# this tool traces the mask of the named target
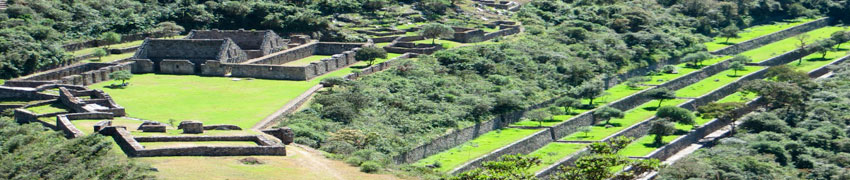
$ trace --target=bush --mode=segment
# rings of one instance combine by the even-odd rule
[[[374,173],[378,171],[382,168],[380,164],[376,162],[372,161],[366,161],[361,164],[360,169],[361,172],[372,173]]]
[[[345,158],[344,162],[350,165],[355,166],[360,166],[362,162],[363,164],[363,159],[357,156],[350,156],[346,158]]]

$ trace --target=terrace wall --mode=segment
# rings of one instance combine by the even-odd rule
[[[253,59],[246,61],[241,64],[264,64],[279,65],[283,64],[300,59],[302,59],[314,55],[318,46],[318,41],[311,41],[311,42],[288,49],[274,53],[261,57]]]
[[[831,18],[826,17],[820,19],[802,24],[766,35],[733,45],[711,52],[712,54],[719,55],[727,55],[736,54],[750,50],[768,44],[794,36],[798,34],[806,32],[827,26],[831,22]]]
[[[554,141],[553,140],[551,129],[544,129],[532,135],[510,144],[487,154],[483,156],[470,161],[454,169],[449,172],[451,174],[455,174],[467,171],[476,168],[480,167],[482,163],[489,161],[493,161],[498,160],[501,156],[511,154],[528,154]]]
[[[164,37],[174,35],[173,33],[161,32],[147,32],[145,33],[129,34],[121,35],[121,42],[118,43],[124,43],[134,41],[143,40],[146,38],[154,37],[152,38]],[[65,51],[75,51],[87,48],[103,46],[113,44],[107,42],[103,40],[88,40],[90,41],[77,42],[75,43],[65,44],[62,46]]]
[[[67,138],[75,138],[84,136],[86,132],[83,132],[73,125],[71,121],[75,120],[94,119],[104,119],[104,120],[113,118],[113,113],[93,112],[89,112],[87,113],[75,113],[59,115],[57,117],[57,128],[65,134]]]
[[[237,156],[260,155],[275,155],[286,156],[285,146],[275,145],[245,146],[226,146],[216,147],[204,146],[182,147],[168,148],[146,149],[135,139],[138,138],[145,140],[152,140],[158,142],[164,142],[158,140],[166,140],[166,142],[173,142],[170,140],[193,139],[199,139],[203,141],[207,141],[219,139],[228,139],[228,137],[219,136],[193,137],[134,137],[124,128],[112,126],[108,126],[98,133],[111,136],[127,155],[133,157],[177,156]],[[263,140],[261,136],[255,136],[255,139],[260,139],[264,144],[269,143],[267,139]]]
[[[3,84],[7,86],[24,87],[36,87],[41,85],[58,83],[60,84],[87,85],[110,80],[107,74],[117,71],[126,70],[130,70],[128,63],[114,64],[116,63],[84,63],[52,70],[7,81]],[[70,77],[75,75],[79,75],[79,77]]]

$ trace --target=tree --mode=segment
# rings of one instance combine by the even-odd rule
[[[835,47],[836,51],[839,51],[840,49],[841,44],[845,42],[850,41],[850,31],[838,31],[831,34],[831,37],[829,38],[837,43],[837,46]]]
[[[664,100],[673,99],[677,98],[676,97],[675,92],[670,90],[666,88],[657,88],[647,91],[647,96],[651,98],[659,101],[657,108],[661,106]]]
[[[576,161],[574,166],[560,166],[562,173],[555,174],[553,179],[566,180],[593,180],[616,179],[634,179],[639,175],[661,168],[660,162],[656,159],[642,160],[630,160],[629,158],[616,154],[619,150],[625,147],[632,142],[631,138],[620,136],[608,142],[596,142],[588,146],[590,154],[580,158]],[[626,167],[632,167],[632,171],[619,174],[614,174]],[[620,167],[620,169],[612,169],[616,167]]]
[[[570,110],[571,108],[575,108],[581,105],[581,104],[580,100],[570,97],[563,97],[555,101],[555,105],[560,107],[564,107],[564,110],[565,114],[569,115],[570,114]]]
[[[658,120],[653,120],[650,125],[649,134],[654,135],[654,141],[653,143],[657,145],[661,145],[663,142],[663,137],[665,136],[672,135],[676,130],[674,123],[670,122],[665,119],[656,119]]]
[[[587,137],[588,137],[588,134],[592,131],[592,127],[590,126],[583,126],[578,128],[578,131],[584,133],[584,136]]]
[[[335,77],[331,77],[323,79],[322,79],[320,83],[325,87],[330,87],[330,91],[333,92],[333,87],[339,85],[346,83],[346,79],[342,78],[343,77],[333,76]]]
[[[516,155],[507,155],[500,157],[498,161],[489,161],[482,163],[481,168],[478,168],[458,174],[458,175],[447,178],[449,180],[460,180],[483,179],[499,180],[500,179],[508,180],[516,179],[531,180],[536,179],[533,172],[528,171],[530,168],[541,164],[540,157],[526,156],[517,153]]]
[[[384,49],[371,46],[373,47],[364,47],[355,53],[355,59],[359,61],[367,61],[369,66],[373,65],[374,61],[378,58],[387,58],[387,53]]]
[[[126,85],[125,81],[129,81],[132,77],[132,73],[131,72],[126,70],[121,70],[123,71],[116,71],[109,74],[109,78],[115,80],[120,80],[122,86],[126,86]]]
[[[539,122],[539,126],[542,126],[542,122],[548,119],[552,118],[552,114],[551,114],[545,110],[541,110],[536,110],[528,112],[525,115],[526,118],[531,120]]]
[[[741,55],[736,55],[729,61],[732,62],[738,62],[742,64],[745,64],[751,62],[752,60],[749,56]]]
[[[836,44],[834,40],[829,39],[825,39],[823,40],[817,41],[813,47],[811,47],[813,51],[820,53],[822,55],[821,59],[825,59],[825,58],[829,51],[831,51],[835,45]],[[800,64],[799,62],[798,65]]]
[[[732,62],[729,68],[733,70],[733,76],[737,76],[737,72],[746,70],[746,65],[742,64],[744,63],[736,62]]]
[[[690,111],[686,109],[680,107],[672,106],[665,106],[659,108],[656,113],[656,117],[661,119],[665,119],[670,121],[685,125],[695,125],[696,116]]]
[[[432,45],[434,45],[437,38],[453,38],[454,34],[454,29],[447,25],[435,23],[434,23],[423,25],[419,33],[422,36],[429,39],[432,39]]]
[[[598,97],[604,94],[604,89],[603,82],[597,78],[592,80],[583,82],[582,84],[578,86],[571,89],[571,94],[576,97],[579,98],[589,99],[588,107],[593,107],[593,100]]]
[[[666,65],[662,67],[662,72],[665,73],[670,74],[674,74],[678,73],[677,68],[676,66],[672,65]]]
[[[732,130],[732,134],[736,133],[735,132],[735,126],[734,122],[735,122],[738,115],[736,110],[745,106],[744,103],[738,102],[730,102],[722,103],[712,102],[706,105],[698,107],[697,110],[703,119],[709,119],[716,118],[720,120],[731,124]]]
[[[593,116],[597,121],[600,120],[605,120],[605,125],[609,125],[610,123],[610,119],[613,118],[623,118],[624,114],[621,110],[607,106],[605,106],[600,108],[593,112]]]
[[[740,37],[738,33],[741,30],[734,24],[730,24],[730,25],[722,29],[721,28],[720,35],[721,37],[725,37],[726,39],[725,43],[728,43],[729,39],[732,38],[738,38]]]
[[[706,60],[711,59],[712,57],[708,52],[702,51],[703,52],[692,53],[687,55],[682,59],[687,62],[691,62],[693,67],[697,67],[697,68],[701,67],[702,62]]]
[[[175,36],[179,34],[181,32],[185,30],[184,27],[181,26],[176,24],[176,23],[169,21],[167,22],[162,22],[158,24],[156,30],[163,31],[161,32],[165,32],[170,36]]]
[[[121,42],[121,35],[117,33],[113,32],[106,32],[102,34],[101,35],[101,40],[105,41],[107,43],[106,48],[108,49],[110,44],[116,44]]]
[[[646,76],[637,76],[639,77],[635,77],[629,78],[626,82],[626,84],[629,88],[636,89],[640,88],[643,82],[646,82],[651,80],[651,78]]]
[[[795,35],[795,39],[799,42],[796,44],[798,49],[804,52],[806,51],[807,47],[807,42],[810,36],[807,34],[804,33],[796,36]],[[798,64],[799,66],[802,62],[802,60],[804,56],[801,56],[799,59]]]
[[[103,48],[97,48],[97,50],[96,48],[92,54],[94,56],[98,58],[98,61],[102,60],[102,57],[107,56],[109,54],[108,51],[107,51]]]

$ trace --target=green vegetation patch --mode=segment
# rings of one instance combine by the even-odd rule
[[[655,135],[648,134],[636,140],[618,152],[618,154],[626,156],[640,157],[645,156],[659,148],[669,143],[677,138],[686,134],[695,127],[691,125],[684,125],[676,123],[677,132],[672,135],[664,136],[663,139],[662,144],[658,144],[654,143],[654,139]],[[705,119],[699,116],[695,120],[695,124],[702,125],[710,121],[712,119]]]
[[[47,104],[38,106],[29,107],[25,109],[29,111],[30,111],[36,114],[44,114],[60,112],[68,112],[68,108],[64,105],[60,103],[49,103],[51,104]]]
[[[82,62],[101,62],[105,63],[112,62],[128,58],[130,58],[136,53],[134,52],[128,52],[130,53],[116,54],[112,54],[105,56],[101,58],[100,59],[96,57],[86,59]]]
[[[825,57],[820,53],[814,53],[803,58],[802,62],[796,61],[791,62],[786,65],[791,68],[800,71],[806,72],[810,72],[818,68],[822,67],[835,61],[842,57],[847,56],[850,52],[850,43],[845,43],[841,44],[842,48],[838,51],[831,51],[827,53]]]
[[[536,172],[556,163],[560,160],[568,156],[572,155],[581,150],[585,148],[588,144],[567,143],[563,143],[553,142],[529,154],[529,156],[535,156],[540,158],[541,162],[539,165],[534,166],[529,169],[530,172]]]
[[[231,124],[236,125],[244,129],[248,129],[314,85],[318,84],[318,80],[310,81],[284,81],[256,79],[252,80],[243,79],[236,82],[233,78],[151,74],[134,75],[130,82],[130,86],[124,89],[111,89],[106,87],[114,82],[103,82],[90,86],[91,88],[102,89],[113,97],[116,102],[126,108],[128,116],[162,122],[166,122],[170,119],[174,119],[178,122],[184,120],[198,120],[207,125],[218,124]]]
[[[183,142],[141,142],[139,143],[147,149],[166,148],[181,147],[204,146],[218,147],[225,146],[257,146],[256,142],[246,141],[187,141]]]
[[[459,166],[466,162],[484,155],[509,144],[531,135],[541,130],[535,129],[525,129],[508,128],[504,129],[491,131],[479,137],[458,146],[418,161],[413,165],[422,166],[436,164],[441,165],[435,170],[442,172],[446,172]]]
[[[754,93],[749,93],[737,92],[725,97],[717,102],[718,103],[737,102],[745,103],[750,101],[758,97],[758,95]]]
[[[570,110],[571,115],[561,115],[553,116],[553,118],[552,119],[543,121],[541,126],[541,122],[529,120],[525,120],[511,124],[511,125],[515,126],[530,127],[550,127],[561,123],[566,120],[568,120],[582,113],[589,111],[588,109],[579,109],[575,108]],[[563,109],[563,106],[559,108]]]
[[[746,41],[753,39],[789,28],[805,23],[810,22],[816,20],[816,18],[799,18],[794,20],[781,21],[770,24],[760,25],[751,27],[744,29],[738,34],[741,38],[729,38],[727,43],[726,38],[722,37],[714,37],[714,41],[710,42],[704,43],[709,51],[713,51],[721,49],[725,47]]]
[[[116,44],[110,45],[108,47],[111,49],[118,49],[139,46],[143,43],[144,40],[136,40],[138,41],[134,41]],[[107,46],[101,46],[99,47],[95,47],[87,48],[75,51],[72,51],[71,54],[75,56],[80,56],[93,53],[96,49],[101,48],[106,48]],[[168,37],[170,39],[179,39],[185,37],[185,35],[180,35],[176,36]]]
[[[751,58],[753,62],[760,62],[768,59],[796,49],[800,41],[795,37],[789,37],[789,38],[766,45],[759,48],[748,51],[740,54]],[[806,40],[807,44],[811,44],[818,40],[830,37],[832,33],[839,31],[845,30],[845,27],[831,26],[815,30],[804,33],[809,36]]]
[[[676,91],[677,97],[699,97],[708,93],[712,91],[735,81],[748,74],[764,69],[766,67],[756,66],[747,66],[745,71],[738,71],[736,76],[733,70],[726,70],[704,79],[698,82]]]
[[[596,141],[601,140],[635,124],[646,120],[655,115],[656,109],[659,103],[658,100],[653,100],[638,107],[625,112],[624,118],[616,118],[610,120],[611,126],[606,128],[605,121],[600,121],[591,127],[591,131],[586,134],[583,132],[577,132],[562,138],[562,140],[573,141]],[[671,100],[667,100],[663,101],[662,106],[673,106],[678,105],[687,101],[687,99],[675,99]]]
[[[281,65],[288,66],[304,66],[308,65],[312,62],[320,61],[321,60],[326,58],[330,58],[333,56],[327,55],[313,55],[304,58],[289,62],[283,64]]]

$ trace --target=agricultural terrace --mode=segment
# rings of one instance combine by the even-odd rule
[[[413,164],[417,166],[434,165],[440,164],[436,170],[442,172],[447,172],[471,160],[482,156],[497,149],[512,143],[541,130],[537,129],[529,129],[507,128],[505,129],[491,131],[472,140],[464,143],[458,146],[418,161]]]
[[[799,40],[795,36],[763,46],[759,48],[747,51],[740,54],[751,58],[753,63],[757,63],[793,50],[797,49],[799,44]],[[835,32],[840,31],[846,30],[846,27],[836,26],[828,26],[805,33],[806,36],[809,36],[804,40],[808,44],[812,44],[818,40],[829,38],[831,34]]]
[[[713,51],[721,49],[726,47],[732,45],[750,40],[762,36],[770,34],[792,27],[812,21],[817,20],[817,18],[799,18],[797,19],[780,21],[769,24],[758,25],[747,28],[738,33],[739,38],[729,38],[727,43],[727,38],[718,36],[714,37],[714,41],[710,42],[704,43],[709,51]]]

